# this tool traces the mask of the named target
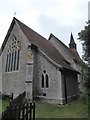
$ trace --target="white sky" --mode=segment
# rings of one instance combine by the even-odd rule
[[[77,48],[79,52],[79,53],[81,57],[82,51],[81,43],[77,40],[78,36],[78,32],[79,32],[83,29],[88,18],[88,0],[0,0],[0,39],[0,47],[6,35],[8,29],[14,16],[15,11],[16,13],[15,17],[26,24],[27,25],[43,36],[48,39],[48,38],[51,32],[63,42],[67,45],[69,44],[70,34],[72,32],[74,36],[75,40],[77,44]]]
[[[88,3],[88,18],[90,21],[90,11],[89,13],[90,9],[90,0]]]

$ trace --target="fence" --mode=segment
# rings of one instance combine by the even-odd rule
[[[10,105],[14,106],[17,105],[15,106],[22,105],[23,104],[23,100],[25,97],[25,92],[24,92],[20,94],[19,93],[19,97],[18,95],[15,99],[11,100]]]
[[[16,98],[11,101],[10,104],[2,114],[2,120],[35,120],[35,102],[28,103],[24,104],[26,103],[23,103],[23,99],[25,96],[25,92],[21,94]]]
[[[3,113],[2,116],[2,120],[35,120],[35,102],[31,102],[33,103],[29,103],[19,106],[14,106],[14,107],[11,105],[8,107],[7,108]]]

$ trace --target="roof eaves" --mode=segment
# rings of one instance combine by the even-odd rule
[[[61,65],[57,63],[49,57],[48,56],[47,54],[40,49],[39,50],[51,63],[52,61],[52,65],[53,64],[58,67],[58,68],[63,69],[63,65],[62,67]]]
[[[67,63],[65,58],[64,60],[64,58],[55,47],[55,46],[48,41],[43,37],[27,26],[23,23],[16,19],[20,27],[25,35],[28,39],[29,40],[33,40],[31,41],[32,43],[33,44],[43,51],[48,57],[58,64],[59,64],[64,68],[72,70],[74,69],[68,64]],[[55,51],[51,51],[54,49],[55,49]],[[58,55],[55,54],[58,53]],[[53,35],[52,33],[51,36]]]
[[[14,17],[12,21],[12,22],[8,30],[4,40],[1,47],[1,53],[2,53],[5,46],[7,42],[9,36],[12,30],[15,23]]]
[[[50,40],[52,36],[58,40],[69,52],[73,58],[74,59],[76,59],[78,63],[82,62],[82,59],[80,57],[78,58],[75,57],[73,51],[72,51],[60,40],[54,35],[51,33],[49,39],[47,40]]]

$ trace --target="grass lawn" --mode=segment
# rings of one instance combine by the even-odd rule
[[[88,105],[86,101],[86,100],[85,96],[82,100],[82,98],[80,98],[75,101],[71,103],[69,104],[71,105],[64,105],[66,106],[60,105],[54,105],[46,103],[38,102],[36,102],[36,118],[88,118]],[[0,112],[4,110],[5,110],[6,107],[9,103],[9,101],[5,100],[4,99],[1,106],[1,99],[0,101]],[[90,102],[90,97],[89,100]]]
[[[2,112],[2,101],[0,99],[0,112]]]
[[[4,101],[0,100],[0,112],[4,111],[9,104],[9,101],[7,100],[2,100]]]
[[[54,105],[40,102],[37,103],[36,101],[36,118],[88,118],[88,104],[86,104],[84,100],[80,99],[77,100],[73,102],[69,105],[62,106],[58,105]]]

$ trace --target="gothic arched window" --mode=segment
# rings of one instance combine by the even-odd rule
[[[49,86],[49,78],[47,72],[46,74],[46,70],[43,70],[42,78],[41,83],[42,88],[48,88]]]
[[[49,86],[49,81],[47,73],[45,76],[46,80],[46,88],[50,87]]]
[[[42,73],[42,88],[44,88],[44,75]]]
[[[19,65],[20,51],[20,42],[15,35],[14,35],[9,46],[8,47],[8,51],[6,61],[6,67],[5,72],[15,71],[19,69]]]

